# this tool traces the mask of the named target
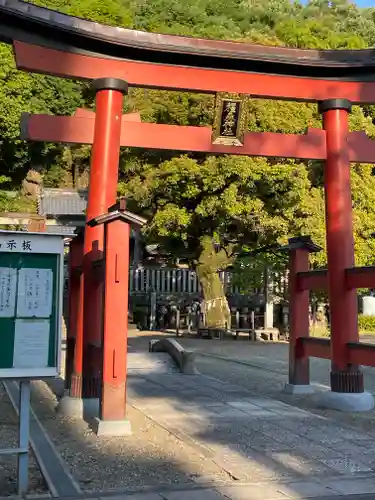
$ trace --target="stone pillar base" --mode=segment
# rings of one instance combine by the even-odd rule
[[[50,389],[55,395],[58,399],[61,399],[66,393],[67,392],[65,388],[65,380],[59,377],[55,377],[57,378],[47,379],[45,381],[47,385],[48,385]]]
[[[129,436],[132,434],[131,425],[128,420],[114,421],[107,421],[96,418],[95,419],[92,426],[93,430],[97,435],[99,437],[112,437]]]
[[[295,395],[308,395],[314,393],[315,391],[314,387],[310,385],[296,385],[287,383],[284,387],[283,392],[288,394]]]
[[[353,393],[343,393],[331,391],[327,391],[316,396],[316,403],[321,407],[346,412],[360,412],[371,411],[374,407],[374,398],[369,392]]]
[[[96,417],[99,413],[99,398],[77,398],[69,396],[64,396],[59,402],[56,411],[62,415],[74,418],[79,418],[81,419],[89,417]]]

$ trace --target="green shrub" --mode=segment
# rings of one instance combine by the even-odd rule
[[[362,332],[374,332],[375,334],[375,316],[369,316],[359,315],[358,318],[358,323],[359,331]]]

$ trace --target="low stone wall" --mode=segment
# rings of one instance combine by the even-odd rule
[[[165,338],[158,340],[151,340],[149,344],[149,352],[165,352],[169,354],[172,358],[182,373],[188,375],[194,375],[199,373],[195,365],[195,352],[185,350],[183,346],[178,342],[174,339]]]

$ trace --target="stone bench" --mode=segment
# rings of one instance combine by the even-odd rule
[[[187,350],[178,342],[174,339],[165,338],[157,340],[154,339],[149,341],[149,352],[165,352],[169,354],[172,358],[178,367],[181,373],[188,375],[195,375],[199,373],[195,365],[195,353]]]
[[[279,330],[274,328],[274,329],[268,328],[270,329],[260,329],[255,331],[255,333],[258,337],[257,338],[267,341],[279,341],[280,339],[280,335]]]
[[[247,334],[250,341],[276,341],[280,340],[280,332],[276,329],[262,329],[250,330],[247,328],[237,328],[234,332],[234,339],[238,341],[240,334]]]
[[[246,334],[248,337],[249,341],[254,341],[261,340],[261,338],[258,332],[250,330],[247,328],[237,328],[234,332],[233,338],[235,339],[233,340],[238,340],[241,334]]]

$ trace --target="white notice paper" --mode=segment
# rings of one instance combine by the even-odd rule
[[[15,313],[15,305],[17,282],[17,269],[9,268],[0,268],[0,317],[14,317]]]
[[[52,310],[53,282],[53,274],[51,269],[43,269],[23,268],[19,270],[18,294],[17,299],[17,317],[28,317],[49,318],[51,314]]]
[[[14,368],[44,368],[48,367],[49,341],[50,324],[49,320],[25,320],[21,319],[15,321],[15,337],[14,342],[13,365]]]

